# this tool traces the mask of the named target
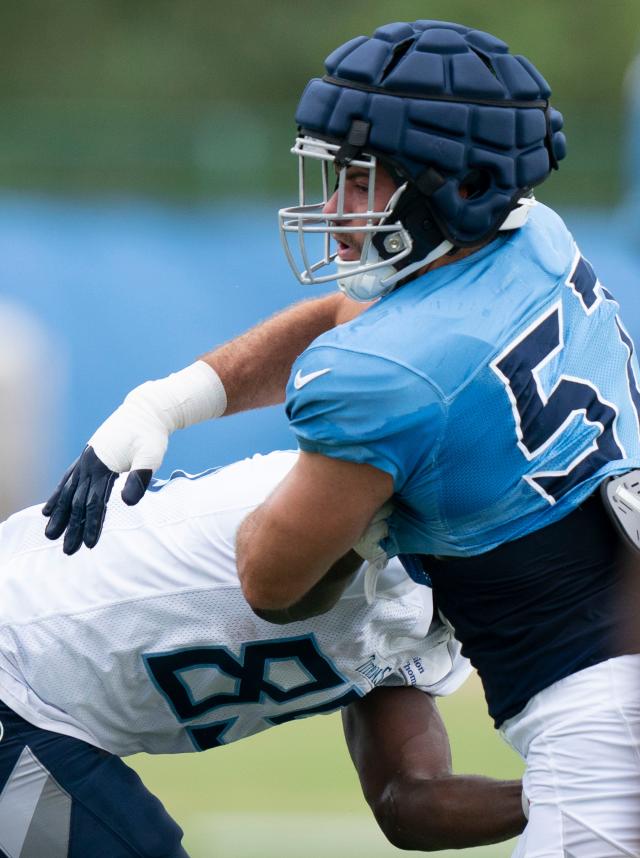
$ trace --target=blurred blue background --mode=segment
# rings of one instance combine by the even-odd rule
[[[48,333],[54,358],[65,363],[68,374],[61,391],[65,399],[58,409],[63,431],[49,461],[44,489],[77,454],[98,423],[114,409],[132,386],[185,366],[211,346],[242,332],[246,327],[307,294],[292,276],[280,247],[273,204],[180,206],[131,199],[75,200],[13,195],[0,197],[0,272],[2,297],[27,309]],[[270,408],[255,414],[237,415],[175,435],[162,471],[179,466],[192,471],[258,452],[293,444],[280,408]]]
[[[0,273],[2,298],[26,308],[48,333],[53,356],[69,368],[58,409],[62,429],[38,488],[45,492],[81,448],[91,433],[134,385],[185,366],[198,355],[295,300],[320,292],[301,287],[291,275],[280,247],[272,202],[241,206],[228,203],[192,208],[133,200],[68,200],[31,196],[0,196]],[[292,442],[281,408],[271,408],[194,427],[173,437],[162,472],[178,467],[196,471],[259,451],[290,447]],[[631,216],[626,207],[606,212],[560,208],[601,279],[621,302],[627,327],[640,339],[640,303],[638,299],[638,253],[630,233]]]

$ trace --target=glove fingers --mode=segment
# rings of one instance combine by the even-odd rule
[[[150,482],[153,471],[150,469],[137,469],[130,472],[125,482],[121,495],[125,504],[132,506],[138,503],[143,496]]]
[[[93,548],[97,543],[101,534],[106,514],[107,505],[117,474],[110,471],[94,486],[92,485],[89,490],[86,503],[86,514],[83,533],[83,541],[87,548]]]
[[[78,484],[72,500],[70,513],[63,543],[63,550],[65,554],[70,555],[74,554],[82,544],[83,538],[86,515],[86,501],[90,485],[90,480],[87,477]]]
[[[70,475],[60,489],[55,491],[57,496],[45,529],[45,534],[48,539],[55,540],[61,536],[68,524],[74,495],[79,481],[79,467],[75,467],[70,470]]]
[[[79,458],[73,462],[65,472],[62,478],[54,491],[42,508],[42,512],[44,516],[48,517],[52,515],[64,488],[79,462]]]

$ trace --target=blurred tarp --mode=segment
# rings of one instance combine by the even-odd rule
[[[388,3],[377,0],[294,4],[287,0],[237,0],[231,4],[205,0],[23,0],[0,7],[0,187],[50,189],[69,193],[122,190],[182,198],[210,198],[220,194],[269,195],[291,189],[294,177],[286,154],[294,132],[293,109],[307,79],[322,73],[322,60],[338,44],[389,21],[428,18],[452,20],[495,33],[534,62],[552,84],[554,104],[565,114],[570,156],[549,188],[548,200],[586,204],[611,204],[620,197],[620,135],[623,124],[622,80],[639,42],[640,4],[637,0],[539,0],[533,5],[506,0],[436,0]]]

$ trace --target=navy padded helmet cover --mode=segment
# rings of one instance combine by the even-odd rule
[[[547,82],[528,59],[510,54],[507,44],[488,33],[448,22],[422,20],[411,23],[392,23],[379,28],[371,37],[359,36],[336,49],[325,61],[327,77],[309,81],[296,111],[296,123],[308,134],[332,141],[344,141],[354,119],[367,120],[371,127],[365,151],[385,157],[414,181],[429,167],[435,167],[446,181],[429,199],[430,208],[450,239],[466,242],[483,239],[501,224],[520,192],[541,183],[566,152],[561,113],[551,108],[544,110],[551,92]],[[459,193],[460,183],[471,173],[479,169],[488,183],[485,192],[464,200]]]

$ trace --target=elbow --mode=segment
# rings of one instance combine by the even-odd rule
[[[296,603],[277,587],[271,587],[267,584],[250,579],[241,582],[242,589],[244,597],[252,611],[261,618],[267,619],[271,622],[278,622],[277,617],[281,617],[280,622],[287,622],[288,610]]]
[[[287,609],[273,610],[269,610],[251,607],[254,614],[260,619],[269,623],[277,625],[286,625],[304,619],[293,615],[291,610]]]
[[[238,577],[244,597],[252,611],[263,619],[280,624],[294,621],[301,618],[300,613],[303,606],[298,604],[314,585],[316,569],[297,558],[295,551],[288,543],[276,547],[270,539],[260,539],[260,535],[251,530],[253,524],[251,515],[241,527],[236,543],[236,564]]]
[[[441,836],[442,832],[436,821],[438,816],[437,800],[434,795],[434,801],[427,800],[425,794],[427,785],[423,779],[415,780],[409,777],[398,776],[386,784],[379,796],[369,799],[369,803],[380,828],[391,845],[400,850],[418,850],[424,852],[437,851],[448,848],[450,844]],[[416,793],[420,795],[420,812],[416,807]]]
[[[410,839],[407,833],[403,818],[402,803],[403,792],[402,785],[394,781],[386,785],[380,796],[370,803],[374,815],[381,830],[391,845],[398,849],[411,849]]]
[[[286,591],[286,576],[282,575],[273,560],[269,540],[265,546],[259,531],[259,514],[260,507],[246,518],[239,528],[236,539],[236,566],[238,577],[244,597],[250,608],[259,616],[267,612],[287,610],[294,601]]]
[[[252,611],[262,618],[274,622],[278,622],[277,617],[281,617],[280,622],[291,621],[286,619],[288,610],[296,601],[283,585],[282,581],[269,575],[267,569],[253,562],[249,558],[245,558],[242,562],[238,562],[238,574],[244,597]]]

